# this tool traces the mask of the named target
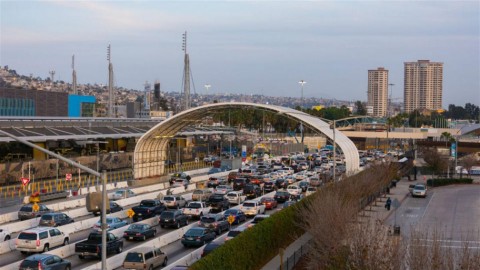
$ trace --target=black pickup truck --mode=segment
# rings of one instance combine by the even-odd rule
[[[77,253],[80,259],[84,259],[87,256],[93,256],[101,258],[102,241],[102,237],[101,232],[91,232],[86,240],[82,241],[75,244],[75,253]],[[107,254],[115,253],[120,254],[123,250],[123,240],[110,233],[107,232]]]
[[[221,212],[229,208],[230,206],[230,204],[227,198],[223,197],[225,196],[221,194],[212,194],[206,202],[207,206],[210,206],[212,211],[219,212]]]
[[[138,206],[132,207],[132,209],[134,212],[133,221],[135,222],[153,217],[157,215],[159,215],[164,211],[166,210],[166,207],[160,200],[156,199],[150,199],[146,200],[142,200]]]

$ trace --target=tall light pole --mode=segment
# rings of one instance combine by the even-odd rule
[[[304,84],[308,83],[307,82],[303,80],[301,80],[298,82],[301,86],[301,106],[303,109],[304,105],[304,98],[303,96]]]
[[[387,84],[390,86],[390,95],[388,92],[388,88],[387,91],[387,118],[390,117],[391,103],[391,99],[393,91],[393,86],[396,84],[391,83]]]
[[[208,91],[211,86],[210,84],[205,84],[204,86],[206,90],[206,94],[204,95],[208,95]]]

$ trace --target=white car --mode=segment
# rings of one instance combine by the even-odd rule
[[[231,186],[227,185],[218,185],[215,190],[215,193],[218,194],[226,195],[228,192],[233,191],[233,188]]]
[[[301,193],[301,188],[296,185],[289,185],[286,190],[287,190],[287,192],[291,195],[296,195],[294,196],[301,194],[302,192]]]
[[[418,184],[414,186],[412,192],[411,190],[412,197],[424,197],[424,199],[427,195],[427,189],[425,185],[421,184]]]
[[[237,205],[242,203],[245,201],[246,197],[243,193],[242,191],[230,191],[232,192],[228,192],[225,197],[227,198],[230,204],[237,204]]]
[[[265,214],[266,210],[266,206],[258,201],[254,200],[248,200],[250,201],[245,201],[240,208],[245,214],[247,216],[254,216],[258,214]]]
[[[69,244],[69,235],[61,231],[56,228],[46,227],[38,227],[30,229],[21,232],[18,236],[16,242],[16,249],[20,251],[24,254],[30,252],[46,252],[53,248],[61,245],[65,246]]]
[[[11,239],[11,236],[9,231],[5,229],[0,229],[0,242],[7,241]]]

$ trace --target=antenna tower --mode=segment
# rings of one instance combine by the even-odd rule
[[[187,50],[187,33],[185,30],[182,40],[183,40],[182,45],[182,49],[184,52],[184,76],[183,103],[183,108],[184,110],[188,110],[191,106],[190,91],[190,73],[189,56]]]
[[[76,95],[78,94],[77,89],[77,82],[75,66],[74,61],[75,57],[76,56],[72,55],[72,86],[73,94]]]
[[[50,71],[49,72],[52,85],[54,81],[55,70],[52,70]]]
[[[107,48],[107,59],[109,63],[108,69],[109,71],[109,75],[108,92],[109,96],[108,107],[108,117],[113,118],[114,116],[114,101],[113,82],[113,66],[111,62],[111,45],[109,44]]]

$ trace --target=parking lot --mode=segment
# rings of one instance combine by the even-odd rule
[[[409,196],[405,199],[396,212],[391,214],[385,224],[393,225],[395,224],[400,225],[402,235],[409,237],[413,229],[417,229],[423,232],[432,232],[436,230],[443,235],[442,239],[460,247],[463,241],[471,241],[470,243],[477,246],[480,244],[480,185],[453,185],[442,187],[432,188],[428,190],[428,196],[425,198],[413,198]]]

